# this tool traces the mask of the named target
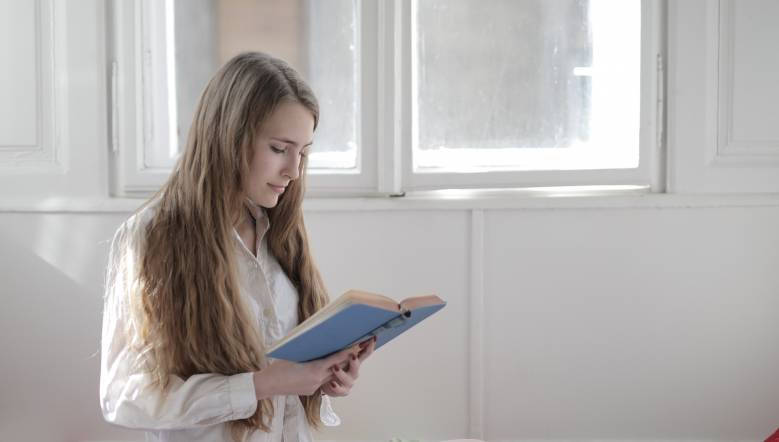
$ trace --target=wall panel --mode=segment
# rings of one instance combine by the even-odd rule
[[[341,440],[348,439],[387,440],[393,437],[429,440],[463,437],[467,433],[468,419],[468,265],[469,219],[465,211],[310,212],[307,219],[315,255],[333,297],[353,287],[401,298],[417,294],[437,293],[448,302],[447,307],[404,337],[377,352],[365,366],[365,373],[352,397],[334,402],[345,423],[342,427],[323,433],[322,439]]]
[[[779,94],[775,79],[779,70],[779,58],[774,48],[779,32],[771,19],[778,7],[775,2],[764,0],[691,0],[682,2],[669,1],[668,72],[668,126],[669,190],[676,193],[728,193],[779,192],[779,118],[776,109],[776,99]]]
[[[776,418],[763,410],[779,408],[779,383],[772,371],[779,369],[779,351],[775,343],[777,330],[771,312],[779,311],[779,276],[769,263],[779,262],[779,236],[769,232],[779,219],[779,209],[729,209],[545,211],[490,211],[485,218],[485,325],[486,439],[660,439],[689,438],[756,439],[769,434]]]
[[[51,0],[38,0],[22,2],[8,0],[1,0],[0,5],[0,59],[4,60],[2,79],[0,83],[0,173],[22,170],[27,171],[54,170],[58,168],[54,133],[53,84],[55,72],[53,55],[54,43],[54,19]]]

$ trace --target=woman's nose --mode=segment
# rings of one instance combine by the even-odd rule
[[[291,159],[285,162],[285,166],[284,175],[288,177],[292,180],[295,180],[299,178],[300,173],[301,157],[298,155],[293,155]]]

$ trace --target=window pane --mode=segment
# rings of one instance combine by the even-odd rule
[[[238,53],[251,50],[265,52],[286,60],[305,77],[314,90],[320,103],[320,124],[316,132],[309,163],[312,172],[340,170],[347,172],[355,171],[357,167],[357,156],[359,89],[358,54],[356,30],[357,5],[355,0],[329,0],[325,3],[311,0],[175,0],[176,85],[179,150],[183,147],[197,101],[208,80],[221,65]]]
[[[427,0],[414,2],[413,60],[414,64],[414,168],[416,172],[621,168],[638,167],[640,68],[640,0],[493,0],[478,2],[467,0]]]

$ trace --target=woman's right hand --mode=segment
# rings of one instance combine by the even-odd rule
[[[253,377],[255,390],[258,400],[277,395],[311,395],[333,375],[332,367],[337,366],[345,366],[352,354],[359,350],[355,345],[325,358],[303,363],[299,363],[282,360],[276,360],[264,369],[253,373]]]

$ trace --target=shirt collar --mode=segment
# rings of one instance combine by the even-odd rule
[[[244,204],[255,221],[256,227],[256,234],[260,242],[269,228],[269,219],[266,212],[265,208],[258,205],[249,199],[247,197]]]

